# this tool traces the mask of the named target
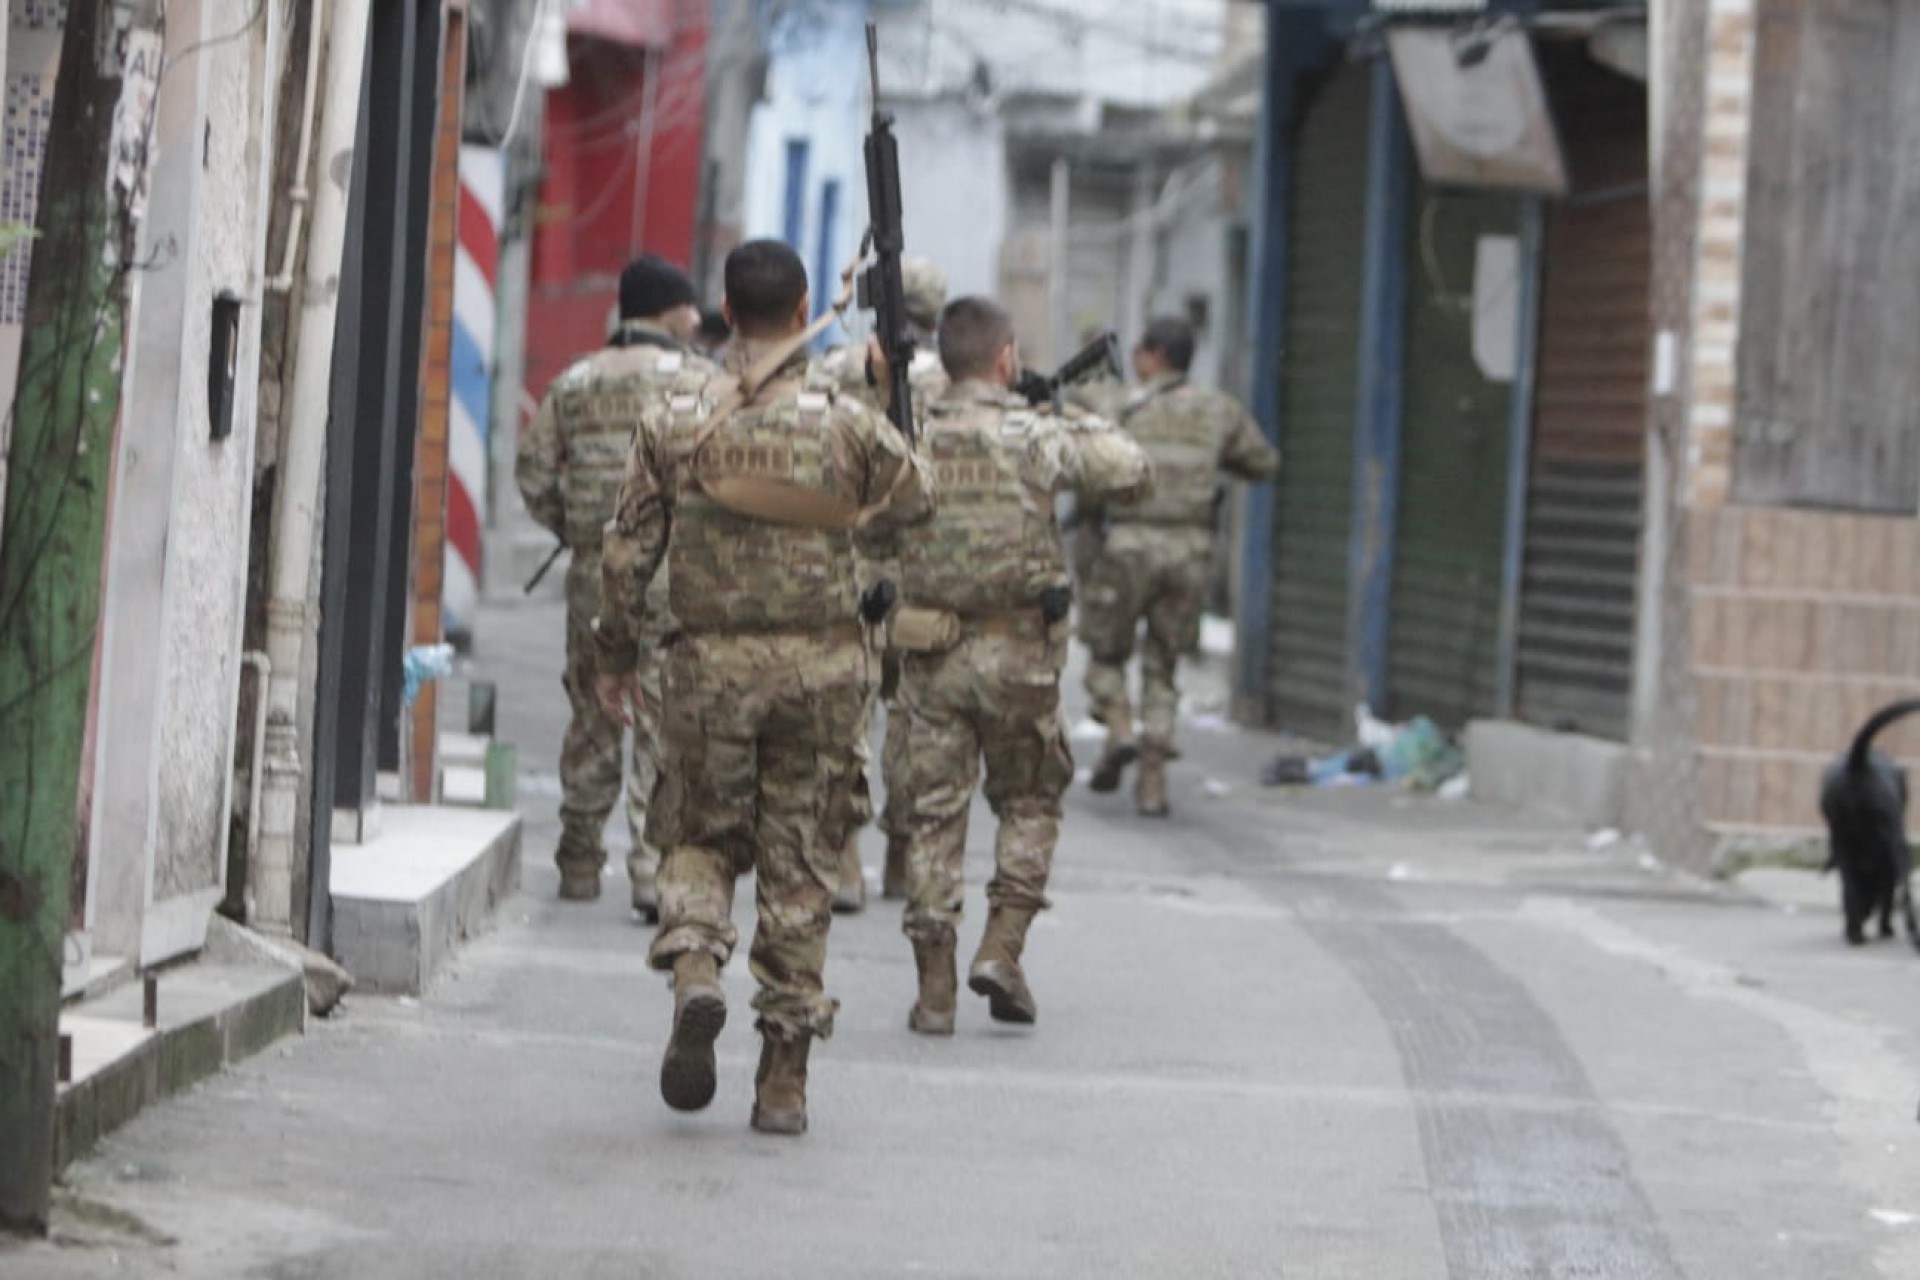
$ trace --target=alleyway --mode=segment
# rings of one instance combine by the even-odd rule
[[[344,1014],[183,1098],[151,1110],[68,1173],[63,1246],[0,1253],[5,1280],[166,1276],[336,1280],[640,1277],[1320,1277],[1358,1280],[1565,1277],[1811,1280],[1920,1276],[1920,965],[1904,946],[1848,953],[1827,914],[1792,914],[1666,873],[1623,847],[1590,849],[1584,834],[1481,807],[1368,793],[1283,796],[1252,784],[1266,743],[1220,728],[1190,730],[1171,825],[1141,826],[1125,804],[1074,791],[1054,899],[1029,952],[1042,1018],[1032,1033],[1000,1029],[966,996],[956,1039],[929,1043],[905,1031],[912,959],[889,906],[836,923],[828,984],[843,1001],[838,1034],[815,1055],[811,1135],[789,1143],[747,1131],[754,1043],[743,957],[732,966],[719,1102],[692,1119],[661,1106],[654,1081],[670,1001],[616,892],[584,909],[554,902],[550,771],[561,728],[558,607],[550,600],[482,617],[481,666],[501,684],[500,732],[519,745],[528,828],[525,891],[422,1002],[351,997]],[[972,910],[977,921],[988,827],[975,824]]]

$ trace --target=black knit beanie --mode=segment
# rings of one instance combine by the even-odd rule
[[[619,313],[623,321],[651,318],[696,302],[696,295],[686,275],[669,263],[651,254],[634,259],[622,272],[619,288]]]

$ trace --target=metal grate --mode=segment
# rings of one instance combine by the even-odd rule
[[[1275,493],[1269,718],[1277,727],[1306,736],[1344,742],[1350,731],[1347,617],[1348,571],[1364,224],[1370,78],[1366,67],[1343,63],[1329,74],[1306,113],[1297,141],[1289,293],[1279,432],[1285,462]]]

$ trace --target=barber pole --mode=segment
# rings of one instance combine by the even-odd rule
[[[461,189],[451,365],[452,391],[447,528],[448,543],[443,600],[448,635],[464,639],[471,638],[482,567],[482,528],[487,512],[490,405],[495,357],[496,289],[504,184],[504,155],[496,149],[466,145],[461,151],[460,172]]]

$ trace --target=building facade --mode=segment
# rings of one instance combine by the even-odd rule
[[[1527,6],[1475,10],[1280,3],[1272,9],[1255,276],[1255,400],[1289,459],[1278,485],[1248,505],[1240,589],[1247,627],[1237,670],[1241,717],[1332,741],[1346,741],[1356,705],[1399,720],[1423,714],[1454,730],[1479,717],[1509,717],[1624,741],[1629,717],[1644,406],[1648,230],[1644,84],[1602,48],[1603,33],[1638,31],[1635,19],[1589,10],[1548,25]],[[1480,172],[1433,172],[1415,128],[1484,130]],[[1525,155],[1530,131],[1546,136],[1551,175],[1499,171]],[[1484,119],[1448,119],[1421,105],[1439,90],[1479,105]],[[1533,85],[1531,93],[1491,92],[1493,82]]]
[[[1920,403],[1913,390],[1912,318],[1920,283],[1920,245],[1908,231],[1920,212],[1912,168],[1895,162],[1914,148],[1917,15],[1899,3],[1836,7],[1791,0],[1685,0],[1665,6],[1658,74],[1665,101],[1658,128],[1654,407],[1651,438],[1658,524],[1646,543],[1641,705],[1629,807],[1635,822],[1696,866],[1804,840],[1819,833],[1819,773],[1875,707],[1912,694],[1920,671]],[[1890,731],[1882,745],[1911,761],[1920,749],[1912,724]]]

